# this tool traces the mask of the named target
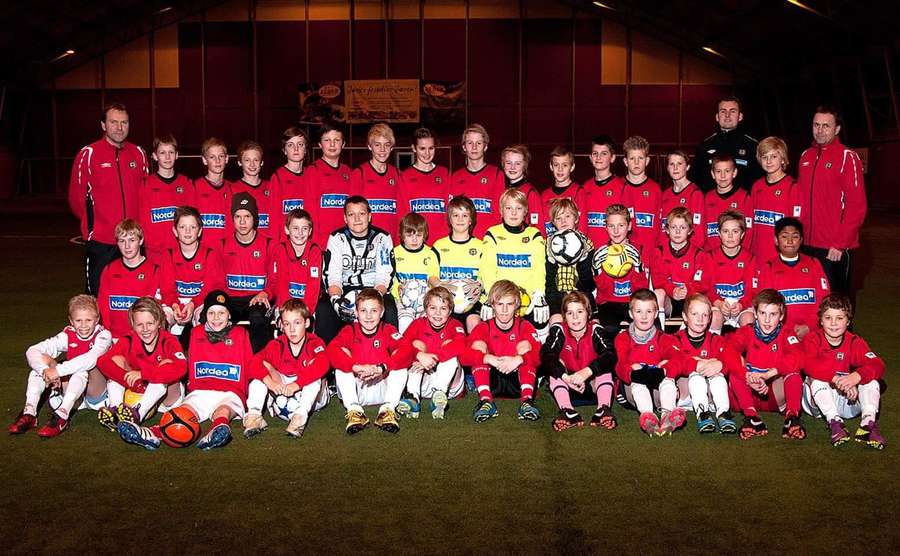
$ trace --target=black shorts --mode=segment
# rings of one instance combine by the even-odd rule
[[[490,373],[490,386],[492,396],[499,398],[505,398],[516,399],[521,396],[521,387],[517,371],[507,374],[502,374],[491,366]]]
[[[684,310],[684,305],[685,301],[684,299],[680,300],[676,300],[672,299],[671,301],[672,309],[670,317],[675,318],[680,318]]]
[[[468,311],[461,313],[452,313],[451,316],[455,319],[459,321],[465,327],[467,318],[471,315],[480,316],[482,306],[482,302],[476,302]]]

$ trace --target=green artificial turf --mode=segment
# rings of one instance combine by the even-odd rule
[[[474,397],[452,403],[445,421],[434,422],[426,412],[418,421],[404,420],[396,437],[371,428],[351,438],[343,434],[343,412],[335,398],[322,413],[314,415],[302,441],[291,440],[282,433],[285,423],[269,417],[270,430],[250,441],[239,436],[227,448],[207,453],[195,449],[142,451],[101,428],[91,412],[78,412],[68,433],[44,442],[32,432],[19,438],[0,433],[0,545],[5,553],[207,553],[229,548],[238,553],[494,553],[581,554],[606,552],[635,553],[896,553],[898,546],[898,457],[900,433],[899,383],[883,396],[882,430],[890,445],[881,453],[853,442],[832,449],[823,425],[805,417],[810,436],[803,442],[782,440],[778,415],[765,415],[771,435],[746,442],[718,435],[698,436],[691,416],[687,428],[666,439],[649,439],[639,433],[636,414],[617,407],[620,429],[606,433],[591,428],[554,433],[549,424],[556,409],[546,392],[537,402],[545,417],[534,424],[516,421],[514,401],[500,401],[500,418],[478,426],[469,419]],[[0,248],[4,262],[0,275],[0,409],[6,425],[21,408],[26,375],[23,353],[27,346],[58,331],[65,322],[65,300],[82,286],[82,252],[62,238],[75,233],[71,221],[48,228],[34,221],[7,220],[0,225]],[[889,384],[900,359],[895,324],[900,313],[900,228],[887,217],[874,216],[865,230],[859,261],[868,274],[860,294],[856,329],[887,360]],[[62,236],[48,239],[13,239],[20,233]]]

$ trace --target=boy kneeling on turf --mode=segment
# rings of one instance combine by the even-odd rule
[[[305,430],[310,412],[324,408],[328,400],[328,393],[324,378],[330,368],[323,341],[310,331],[310,312],[303,300],[289,299],[280,307],[280,323],[283,334],[270,342],[255,358],[256,374],[264,378],[249,382],[248,411],[244,419],[244,435],[249,438],[265,430],[268,426],[262,416],[262,410],[268,394],[293,398],[297,403],[290,415],[283,416],[290,421],[285,433],[299,439]]]
[[[459,321],[450,318],[453,307],[453,297],[448,289],[439,286],[429,290],[424,297],[425,316],[414,320],[404,333],[402,343],[409,352],[415,355],[409,369],[406,389],[410,397],[402,399],[396,411],[411,418],[417,418],[420,411],[420,399],[432,398],[432,418],[443,419],[449,398],[456,398],[462,393],[465,385],[459,359],[466,346],[466,338],[463,326]]]
[[[517,315],[521,307],[521,295],[519,287],[509,280],[497,280],[488,293],[486,301],[493,309],[493,316],[476,327],[469,337],[469,349],[465,355],[463,363],[471,367],[479,398],[473,417],[476,422],[482,422],[500,415],[493,396],[519,397],[521,402],[518,412],[519,419],[532,421],[540,418],[540,411],[533,404],[540,347],[534,325]]]
[[[96,301],[92,296],[82,294],[72,298],[68,303],[69,323],[61,332],[28,348],[25,357],[31,369],[27,380],[25,406],[8,429],[9,434],[22,434],[36,426],[40,398],[48,388],[52,388],[54,393],[62,391],[61,405],[53,410],[46,424],[38,431],[38,435],[45,438],[54,437],[65,431],[76,403],[86,391],[91,373],[100,374],[96,369],[97,359],[107,351],[112,344],[111,333],[99,324],[100,316]],[[66,361],[58,364],[56,358],[66,353]]]
[[[407,370],[412,355],[400,347],[401,336],[393,325],[382,321],[385,309],[382,294],[372,288],[366,288],[358,294],[355,307],[357,319],[352,325],[345,326],[327,347],[327,354],[335,373],[335,381],[339,396],[347,411],[346,433],[351,435],[359,432],[368,426],[369,421],[364,412],[363,405],[380,405],[374,426],[392,434],[400,431],[395,411],[407,382],[408,375]]]
[[[194,328],[191,333],[188,388],[189,392],[180,405],[188,408],[196,415],[198,424],[208,420],[212,420],[212,428],[197,443],[198,448],[206,450],[225,446],[232,438],[229,421],[243,416],[248,382],[253,378],[251,342],[247,330],[233,324],[231,299],[224,291],[214,290],[205,297],[200,321],[203,326]],[[159,427],[142,427],[130,422],[121,422],[118,429],[120,436],[127,442],[152,450],[159,448],[161,437]]]
[[[856,440],[877,449],[884,449],[885,441],[878,428],[877,419],[880,404],[881,382],[885,369],[885,362],[872,351],[865,340],[847,330],[852,316],[852,308],[848,298],[832,293],[824,298],[818,310],[820,329],[806,336],[801,345],[804,349],[805,357],[804,369],[807,376],[803,399],[805,408],[814,417],[823,417],[828,424],[832,444],[837,446],[849,440],[850,436],[844,425],[844,420],[861,416],[860,424],[854,436]]]

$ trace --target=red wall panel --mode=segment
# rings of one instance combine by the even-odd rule
[[[310,80],[318,83],[349,78],[349,23],[345,21],[309,21],[310,45]]]
[[[361,20],[354,23],[354,71],[353,78],[358,79],[381,79],[385,77],[385,27],[383,21],[371,20]]]
[[[425,30],[424,39],[425,52],[424,61],[424,79],[457,81],[466,79],[465,67],[466,63],[465,21],[455,20],[426,20],[424,26]]]
[[[390,78],[409,79],[416,79],[420,77],[420,70],[421,52],[419,34],[420,26],[418,20],[393,20],[388,23],[389,53],[389,74]]]

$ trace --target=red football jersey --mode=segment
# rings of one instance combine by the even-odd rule
[[[654,288],[661,288],[666,292],[667,296],[672,297],[674,288],[681,286],[687,288],[687,296],[702,290],[702,284],[696,280],[700,262],[702,258],[702,251],[690,243],[677,252],[673,250],[670,243],[667,241],[657,248],[647,263]]]
[[[211,291],[224,288],[224,273],[222,262],[220,245],[210,246],[204,239],[194,255],[189,258],[185,257],[179,246],[168,251],[162,265],[162,289],[163,301],[168,305],[172,305],[182,299],[188,299],[193,301],[195,307],[201,305],[206,295]]]
[[[303,169],[298,173],[294,173],[285,166],[280,166],[272,175],[269,181],[272,198],[270,220],[271,237],[279,241],[284,240],[285,215],[295,208],[308,208],[310,194],[308,182],[309,180],[307,172]]]
[[[235,393],[246,404],[249,382],[253,379],[260,379],[266,375],[255,373],[249,335],[243,327],[233,326],[224,340],[214,343],[210,342],[203,327],[199,326],[194,328],[191,332],[189,351],[190,357],[188,383],[188,391],[207,390]]]
[[[289,299],[301,299],[306,303],[311,312],[315,311],[321,289],[323,270],[323,251],[318,245],[308,242],[298,256],[292,244],[285,242],[276,244],[273,248],[271,279],[274,283],[272,288],[279,305]]]
[[[217,242],[223,242],[226,236],[232,228],[230,209],[230,190],[226,183],[214,185],[205,177],[194,180],[195,196],[195,206],[201,214],[203,227],[202,236],[208,244],[213,245]]]
[[[540,196],[542,209],[541,214],[541,221],[543,226],[539,228],[544,235],[548,237],[556,231],[556,229],[551,220],[550,215],[550,205],[553,200],[559,198],[569,198],[577,203],[582,197],[581,186],[573,181],[568,187],[558,190],[554,185],[541,192]]]
[[[404,332],[401,342],[414,357],[419,351],[412,346],[413,341],[419,340],[425,344],[425,352],[435,354],[440,362],[444,362],[455,357],[460,357],[466,348],[466,337],[464,329],[458,321],[450,319],[440,331],[433,328],[426,317],[421,317],[414,320]]]
[[[881,379],[885,372],[885,361],[873,352],[865,340],[850,332],[846,332],[840,345],[834,347],[827,341],[822,330],[811,332],[805,336],[801,344],[803,351],[804,360],[803,365],[805,374],[815,379],[830,383],[835,376],[841,376],[856,372],[860,374],[862,384]]]
[[[661,234],[658,245],[665,245],[668,241],[668,234],[666,233],[667,215],[673,208],[683,207],[690,211],[693,231],[690,240],[692,244],[702,249],[706,242],[705,232],[702,226],[704,219],[704,194],[694,183],[690,183],[677,194],[672,187],[665,189],[662,193],[661,197],[660,224]]]
[[[782,377],[799,371],[803,358],[797,337],[788,332],[787,328],[783,327],[775,339],[767,343],[758,338],[755,333],[754,326],[746,326],[738,329],[727,337],[727,345],[743,359],[743,365],[742,370],[746,372],[764,372],[771,368],[775,368]]]
[[[71,325],[67,325],[63,330],[67,338],[67,346],[65,350],[66,356],[66,360],[70,361],[75,358],[88,352],[92,349],[95,341],[98,335],[105,330],[104,326],[97,324],[87,338],[81,338]]]
[[[254,359],[255,374],[259,376],[265,376],[268,372],[263,364],[263,360],[274,367],[280,374],[290,377],[296,377],[296,384],[301,388],[321,379],[328,373],[330,366],[324,342],[318,337],[308,331],[298,354],[294,355],[289,341],[286,335],[282,335],[276,339],[271,340],[262,351],[257,354]]]
[[[481,323],[471,332],[468,338],[468,349],[463,358],[463,364],[474,366],[481,366],[484,353],[471,349],[472,344],[477,341],[484,341],[487,346],[487,353],[497,356],[517,356],[517,345],[522,341],[527,341],[531,346],[531,350],[523,356],[523,362],[521,369],[535,371],[540,362],[540,344],[537,339],[537,334],[532,324],[523,319],[516,317],[509,329],[503,330],[496,323],[495,318]]]
[[[242,179],[235,182],[229,182],[231,196],[241,192],[249,193],[257,202],[258,214],[258,231],[263,235],[270,237],[279,237],[278,234],[274,234],[270,233],[270,220],[272,212],[277,209],[277,202],[271,188],[271,184],[268,180],[263,180],[257,185],[251,185]]]
[[[718,221],[719,215],[728,210],[738,210],[745,218],[746,230],[744,242],[748,245],[747,241],[752,235],[752,207],[750,203],[750,198],[746,191],[735,186],[729,193],[723,196],[715,190],[708,191],[705,195],[704,202],[704,225],[702,229],[695,230],[695,234],[705,231],[706,240],[705,248],[710,251],[717,249],[720,244]]]
[[[766,177],[762,177],[753,184],[749,201],[753,211],[752,215],[753,219],[752,233],[748,233],[745,238],[745,244],[750,245],[751,251],[759,261],[767,261],[777,255],[774,233],[774,226],[777,221],[787,216],[799,216],[799,211],[795,212],[794,206],[798,204],[794,197],[793,179],[786,174],[782,179],[772,184],[768,183]]]
[[[830,293],[829,282],[818,259],[801,254],[794,265],[789,265],[778,256],[760,265],[757,284],[757,290],[769,288],[776,289],[784,295],[787,305],[785,324],[792,332],[795,325],[802,324],[815,331],[818,327],[817,307],[823,298]]]
[[[160,330],[157,342],[153,350],[148,352],[140,337],[133,332],[121,337],[97,362],[97,367],[106,378],[126,387],[125,371],[111,360],[116,356],[123,356],[130,367],[134,370],[140,371],[142,381],[146,383],[171,384],[182,379],[187,372],[187,362],[178,339],[165,330]],[[202,327],[194,330],[202,332]],[[168,363],[160,364],[168,359]]]
[[[402,172],[400,182],[400,202],[398,206],[398,214],[401,218],[405,214],[413,212],[421,215],[425,218],[428,228],[428,244],[433,245],[433,241],[448,234],[447,209],[447,203],[450,198],[450,176],[447,168],[440,166],[435,166],[429,171],[424,171],[412,166]]]
[[[451,179],[450,197],[459,196],[466,196],[472,200],[476,208],[477,220],[473,236],[483,238],[488,228],[501,222],[501,210],[499,206],[499,198],[505,187],[505,174],[495,166],[487,164],[477,172],[470,171],[467,167],[463,167],[453,173]]]
[[[182,175],[177,174],[168,180],[156,173],[146,177],[142,185],[138,201],[138,220],[144,233],[144,246],[148,255],[158,258],[164,254],[166,250],[175,246],[177,241],[173,232],[175,210],[181,206],[195,206],[194,185],[189,179]]]
[[[730,348],[725,338],[718,334],[706,333],[701,344],[695,347],[690,340],[686,329],[682,329],[674,335],[678,349],[684,357],[689,358],[684,364],[681,376],[688,376],[696,370],[696,364],[690,361],[696,358],[703,359],[716,359],[723,363],[722,374],[726,376],[742,367],[740,356]]]
[[[358,323],[345,326],[329,344],[327,350],[328,357],[333,367],[342,371],[349,372],[355,364],[385,365],[389,371],[407,368],[412,361],[412,353],[400,345],[401,336],[393,325],[382,322],[373,334],[369,335],[365,334]],[[351,355],[347,355],[341,348],[347,349]]]
[[[583,183],[579,192],[580,196],[576,203],[580,210],[580,230],[587,235],[594,245],[604,245],[610,243],[606,228],[606,210],[610,205],[622,203],[622,194],[624,187],[624,180],[616,176],[611,175],[607,179],[600,181],[593,179],[588,180]]]
[[[616,374],[620,380],[627,384],[631,383],[632,364],[637,364],[658,366],[661,362],[666,361],[664,368],[667,376],[672,377],[681,376],[686,366],[690,366],[690,361],[678,350],[677,342],[673,336],[657,331],[651,340],[645,344],[639,344],[633,341],[627,329],[620,332],[615,338],[614,345],[618,357],[615,368]]]
[[[712,251],[705,252],[698,262],[698,269],[697,280],[701,282],[701,291],[705,292],[711,301],[731,299],[737,299],[745,309],[750,306],[756,288],[757,268],[756,262],[749,250],[742,248],[733,258],[726,255],[720,246]]]
[[[649,287],[649,280],[644,266],[637,266],[631,268],[625,276],[620,278],[614,278],[606,274],[603,270],[595,271],[594,282],[596,287],[595,296],[597,304],[612,302],[627,303],[632,293],[639,289]],[[639,251],[643,252],[640,246],[635,246]]]
[[[641,184],[634,184],[625,179],[622,194],[622,202],[628,209],[632,217],[632,229],[629,239],[631,243],[640,248],[645,253],[651,253],[656,246],[659,239],[660,213],[662,194],[660,187],[653,179],[646,178]]]
[[[140,296],[150,296],[162,301],[162,270],[157,262],[147,259],[134,268],[127,267],[121,259],[117,259],[104,268],[101,274],[99,292],[97,300],[103,325],[109,330],[115,339],[124,336],[133,331],[128,316],[128,310]]]
[[[319,159],[305,171],[309,173],[308,182],[310,194],[310,204],[304,208],[314,217],[314,228],[313,241],[319,245],[327,245],[327,240],[330,234],[345,225],[344,216],[344,205],[350,193],[350,181],[351,171],[347,165],[341,164],[336,167],[332,166],[323,159]]]
[[[256,234],[254,240],[248,244],[240,243],[233,234],[226,240],[223,248],[222,257],[223,268],[225,279],[225,291],[232,296],[253,296],[263,291],[268,292],[270,297],[275,297],[269,278],[269,272],[272,266],[271,251],[271,239],[260,234]]]
[[[400,175],[397,169],[389,163],[383,173],[377,172],[370,162],[365,162],[356,168],[351,175],[350,186],[351,194],[363,196],[368,200],[372,214],[371,225],[380,228],[389,234],[395,244],[399,244],[399,218],[407,213],[401,213],[398,209],[400,199],[401,185]]]

